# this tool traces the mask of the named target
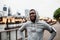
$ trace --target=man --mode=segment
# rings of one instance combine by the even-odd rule
[[[46,22],[42,21],[39,20],[39,17],[37,13],[34,9],[31,9],[29,13],[29,16],[30,20],[28,21],[24,24],[23,24],[21,28],[19,28],[20,32],[21,35],[20,40],[24,40],[23,37],[24,37],[23,34],[23,30],[27,29],[25,30],[27,30],[27,34],[28,38],[26,39],[31,40],[43,40],[43,36],[44,30],[48,30],[51,34],[50,38],[47,40],[53,40],[56,34],[56,30],[48,24]],[[47,35],[47,34],[46,33],[46,35]]]

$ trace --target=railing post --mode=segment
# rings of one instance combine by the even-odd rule
[[[9,30],[9,40],[11,40],[11,35]]]
[[[0,34],[0,40],[2,40],[1,37],[1,31]]]
[[[17,40],[17,29],[16,31],[16,40]]]

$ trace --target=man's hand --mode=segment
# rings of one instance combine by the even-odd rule
[[[17,39],[20,40],[22,40],[22,38]]]

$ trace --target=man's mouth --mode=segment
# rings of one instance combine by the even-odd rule
[[[36,18],[33,16],[31,16],[31,18]]]

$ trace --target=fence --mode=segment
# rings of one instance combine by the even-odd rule
[[[10,30],[0,31],[0,40],[17,40],[18,35],[17,32],[18,34],[18,29],[12,29]]]

